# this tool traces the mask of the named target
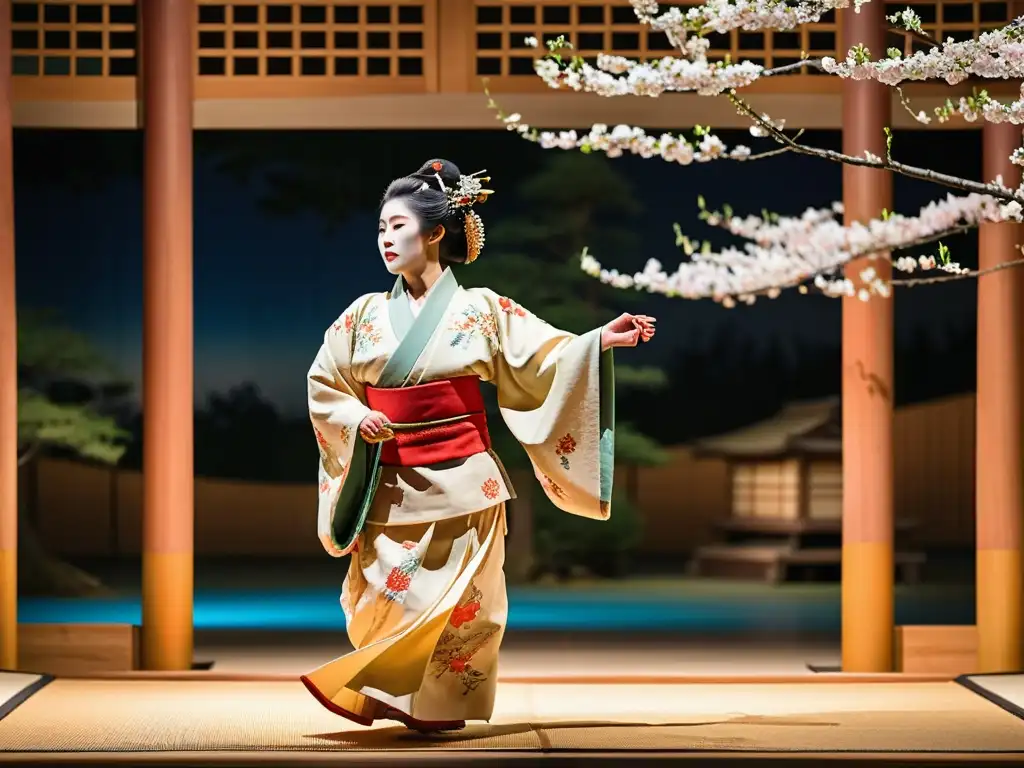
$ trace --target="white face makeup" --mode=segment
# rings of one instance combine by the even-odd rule
[[[386,203],[381,210],[378,233],[378,248],[388,270],[392,274],[421,270],[426,266],[428,233],[421,233],[420,223],[403,199],[394,199]]]

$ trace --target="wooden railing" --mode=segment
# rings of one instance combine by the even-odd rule
[[[565,35],[585,59],[604,51],[642,59],[672,54],[664,35],[640,25],[626,0],[373,0],[281,2],[277,0],[198,0],[196,24],[196,98],[267,98],[458,92],[478,89],[481,77],[489,77],[496,92],[542,92],[545,86],[533,75],[531,50],[522,42],[529,35],[542,40]],[[18,100],[89,100],[134,99],[138,41],[136,4],[130,0],[94,2],[13,1],[13,66]],[[840,21],[831,13],[820,22],[789,32],[752,33],[736,31],[712,37],[712,57],[751,60],[770,67],[796,62],[801,58],[835,54],[840,45]],[[910,6],[922,17],[924,30],[935,39],[965,39],[1007,22],[1008,3],[985,0],[935,0]],[[812,72],[780,80],[780,86],[791,93],[815,88]],[[892,2],[893,9],[907,8],[907,2]]]

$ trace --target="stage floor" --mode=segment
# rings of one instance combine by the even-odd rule
[[[195,679],[54,679],[41,686],[32,680],[20,681],[34,690],[0,719],[0,762],[156,762],[256,764],[309,762],[435,762],[513,760],[519,764],[571,755],[578,758],[616,753],[623,764],[633,764],[645,757],[700,759],[731,757],[869,758],[910,765],[915,757],[930,762],[958,757],[969,762],[1024,760],[1024,722],[1003,699],[986,697],[986,676],[974,676],[968,681],[910,682],[812,681],[766,682],[682,682],[642,684],[502,683],[492,723],[472,723],[460,734],[424,738],[388,722],[363,729],[322,709],[296,680]],[[1004,695],[1010,687],[1006,676],[994,676]],[[3,692],[18,697],[13,682]]]

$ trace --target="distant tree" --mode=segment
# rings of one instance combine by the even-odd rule
[[[225,478],[262,482],[310,482],[310,467],[316,467],[317,447],[307,418],[284,418],[253,382],[244,382],[224,392],[211,393],[195,418],[195,471],[198,476]]]
[[[19,467],[29,466],[44,452],[73,455],[106,464],[116,464],[124,451],[124,442],[129,436],[103,408],[105,401],[124,394],[129,390],[83,335],[59,325],[50,314],[22,312],[18,324],[18,431]],[[24,593],[69,596],[78,596],[102,593],[107,590],[99,580],[47,552],[23,504],[24,494],[19,494],[19,587]]]
[[[216,131],[199,133],[196,137],[197,157],[209,162],[222,173],[259,191],[259,204],[268,214],[278,216],[316,214],[328,231],[344,223],[353,212],[376,210],[383,191],[392,180],[409,173],[433,157],[447,158],[468,173],[493,166],[494,131],[430,131],[418,136],[413,132],[369,131],[307,131],[292,133],[277,131]],[[522,157],[534,157],[536,165],[542,163],[538,152],[519,152],[513,147],[511,151],[519,167],[523,168]]]

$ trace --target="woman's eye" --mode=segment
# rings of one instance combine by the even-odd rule
[[[393,228],[396,230],[402,228],[404,225],[400,223],[396,224],[395,224]]]

